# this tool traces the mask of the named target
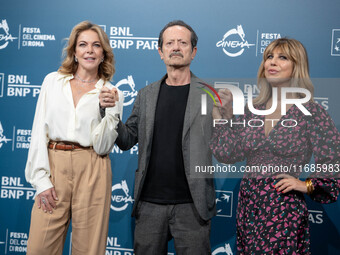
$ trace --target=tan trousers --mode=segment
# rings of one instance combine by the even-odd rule
[[[70,221],[72,218],[72,255],[100,255],[105,253],[107,239],[110,208],[112,178],[111,165],[109,156],[102,157],[98,155],[91,149],[86,150],[82,149],[67,151],[49,149],[49,157],[51,172],[51,180],[54,185],[58,198],[56,211],[54,209],[52,214],[45,213],[34,204],[32,211],[27,255],[61,255]]]

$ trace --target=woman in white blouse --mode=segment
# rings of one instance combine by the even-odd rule
[[[74,27],[69,37],[68,44],[64,50],[66,55],[62,65],[57,72],[50,73],[45,77],[37,104],[32,131],[32,138],[25,171],[26,178],[36,190],[36,197],[32,212],[27,254],[62,254],[64,243],[71,218],[72,218],[72,254],[105,254],[110,208],[111,187],[112,177],[110,160],[108,155],[112,149],[117,136],[116,127],[119,120],[118,115],[122,116],[122,106],[123,94],[109,83],[115,71],[114,64],[114,58],[108,37],[102,29],[97,25],[84,21]],[[115,107],[107,108],[104,119],[100,115],[98,94],[104,86],[114,90],[113,96],[118,100]]]

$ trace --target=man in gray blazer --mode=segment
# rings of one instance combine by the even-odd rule
[[[211,136],[212,126],[212,99],[206,106],[206,114],[201,114],[201,95],[205,86],[203,82],[190,72],[190,65],[197,52],[197,35],[191,27],[182,21],[174,21],[167,24],[159,34],[159,53],[166,66],[167,74],[160,80],[147,86],[139,91],[131,114],[125,124],[120,122],[117,130],[119,135],[116,141],[117,145],[123,150],[128,150],[137,143],[139,144],[138,169],[135,174],[135,186],[134,191],[135,201],[132,215],[136,217],[134,241],[134,252],[138,255],[158,255],[167,254],[167,245],[169,240],[174,238],[174,243],[177,254],[200,255],[211,254],[210,243],[210,220],[216,214],[215,203],[215,191],[212,176],[206,176],[202,173],[195,172],[196,167],[208,166],[212,164],[212,159],[208,144]],[[114,94],[104,89],[100,96],[100,102],[102,107],[112,106]]]

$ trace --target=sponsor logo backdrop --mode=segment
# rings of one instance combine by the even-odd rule
[[[166,70],[157,52],[157,42],[159,31],[169,21],[175,19],[183,19],[195,29],[199,37],[198,46],[198,53],[192,65],[193,72],[213,85],[221,81],[236,82],[243,91],[247,87],[253,87],[256,95],[256,83],[242,83],[242,78],[255,78],[264,49],[272,40],[286,36],[298,39],[305,45],[309,54],[311,76],[315,78],[333,78],[326,82],[315,82],[316,100],[330,113],[338,128],[340,125],[340,117],[338,113],[340,85],[336,78],[340,78],[340,22],[339,18],[340,2],[311,0],[307,1],[288,0],[283,2],[266,0],[216,1],[191,0],[187,1],[174,0],[170,2],[152,0],[140,1],[67,1],[63,0],[52,2],[37,1],[2,1],[0,11],[0,197],[0,254],[25,254],[30,221],[31,208],[34,201],[34,191],[24,178],[24,171],[30,140],[34,111],[43,78],[50,72],[57,70],[61,62],[61,54],[65,41],[73,26],[83,20],[89,20],[102,26],[108,35],[115,55],[117,72],[112,83],[124,92],[125,99],[123,121],[129,116],[138,90],[163,76]],[[137,167],[138,144],[125,153],[115,146],[111,154],[113,177],[110,223],[106,254],[125,255],[133,255],[133,241],[134,219],[130,217],[133,201],[134,172]],[[236,254],[236,237],[235,220],[239,179],[216,178],[216,198],[218,214],[212,221],[211,242],[213,254]],[[309,220],[311,228],[312,250],[313,254],[340,254],[339,236],[340,230],[340,202],[329,205],[322,205],[307,199],[310,215]],[[65,244],[64,255],[70,254],[70,232]],[[173,242],[169,244],[169,254],[174,254]]]

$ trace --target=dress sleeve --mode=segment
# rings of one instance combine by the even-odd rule
[[[236,125],[231,127],[229,122],[225,124],[216,124],[213,130],[212,138],[210,142],[210,148],[213,154],[217,160],[221,163],[232,164],[244,160],[245,158],[244,140],[245,136],[245,128],[241,125]],[[244,122],[245,118],[244,119],[243,115],[238,118],[233,118],[232,121],[240,123]]]
[[[46,101],[48,86],[51,81],[49,74],[48,76],[46,76],[42,85],[36,108],[32,130],[30,146],[25,170],[25,175],[26,179],[36,190],[36,195],[48,189],[54,187],[49,178],[50,176],[50,167],[49,162],[47,145],[49,140],[48,135],[48,127],[45,121],[46,107]]]
[[[309,196],[314,200],[321,203],[331,203],[336,201],[339,194],[340,186],[339,172],[340,150],[339,146],[340,144],[340,135],[333,121],[327,112],[319,105],[317,103],[312,110],[312,116],[307,123],[307,130],[314,155],[315,165],[323,166],[327,167],[326,172],[318,173],[314,173],[310,176],[314,187],[314,192]]]
[[[110,107],[105,109],[105,115],[100,122],[97,127],[93,130],[91,134],[93,143],[93,147],[97,154],[102,155],[107,154],[111,152],[115,142],[118,135],[117,130],[117,126],[119,122],[120,118],[122,118],[123,108],[124,96],[122,92],[118,90],[119,94],[119,100],[115,107]]]

